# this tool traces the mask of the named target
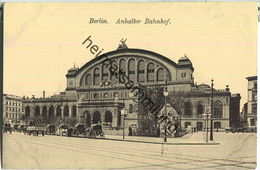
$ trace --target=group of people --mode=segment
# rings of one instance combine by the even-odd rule
[[[9,123],[4,123],[4,125],[3,129],[4,133],[10,132],[8,133],[12,134],[13,128],[13,126]]]
[[[136,128],[132,126],[129,126],[128,131],[128,136],[135,136],[136,134]]]
[[[188,125],[186,129],[188,133],[194,133],[198,132],[198,131],[197,127],[192,127],[190,124],[189,127]]]

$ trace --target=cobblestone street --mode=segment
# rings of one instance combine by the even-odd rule
[[[4,144],[3,158],[4,168],[19,168],[26,169],[30,168],[51,169],[57,168],[76,169],[160,169],[236,169],[255,169],[256,165],[256,135],[253,133],[215,133],[215,140],[221,144],[217,145],[172,145],[152,144],[137,142],[132,142],[108,140],[80,138],[52,136],[28,136],[21,133],[13,133],[12,135],[8,134],[4,134]],[[182,139],[186,142],[190,142],[195,139],[203,138],[203,132],[176,139],[180,143]],[[174,138],[169,140],[174,140]]]

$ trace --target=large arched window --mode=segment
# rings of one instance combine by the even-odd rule
[[[188,101],[184,103],[184,116],[191,117],[192,115],[192,107],[191,102]]]
[[[197,117],[202,117],[202,115],[204,112],[204,107],[202,102],[198,102],[197,107]]]
[[[138,63],[138,82],[144,82],[145,80],[145,76],[144,78],[145,74],[145,64],[143,60],[140,60]]]
[[[129,80],[133,80],[131,81],[135,82],[135,60],[134,59],[130,59],[128,63],[128,68],[129,76]]]
[[[63,112],[63,116],[66,117],[70,116],[69,115],[69,106],[67,104],[64,108]]]
[[[92,85],[92,78],[91,74],[87,74],[85,78],[85,85]]]
[[[222,118],[223,116],[223,105],[221,101],[219,100],[215,101],[214,102],[214,108],[213,106],[214,110],[213,108],[214,114],[214,118]]]
[[[102,80],[109,80],[109,66],[105,65],[103,65],[102,68]]]
[[[110,74],[111,78],[111,79],[113,83],[114,84],[118,83],[118,79],[115,74],[116,73],[118,73],[118,66],[117,61],[113,60],[112,60],[111,64],[112,62],[112,66],[108,69],[110,69],[111,76]]]
[[[35,116],[40,116],[40,108],[41,107],[37,106],[35,108]]]
[[[76,117],[77,115],[77,110],[76,106],[73,106],[72,109],[72,117]]]
[[[94,71],[94,85],[99,85],[100,83],[100,69],[99,68],[95,68]]]
[[[119,62],[119,69],[122,75],[125,74],[126,76],[126,60],[125,59],[121,59]],[[120,79],[120,83],[126,81],[125,79],[124,81],[121,75],[119,78]]]
[[[164,70],[165,69],[161,68],[157,70],[157,81],[159,82],[164,81]]]
[[[25,115],[26,119],[28,117],[30,117],[30,106],[26,106],[25,111]]]
[[[147,81],[150,82],[154,82],[154,64],[153,63],[149,63],[147,67]]]

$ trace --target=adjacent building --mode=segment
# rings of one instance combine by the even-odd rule
[[[39,116],[47,117],[50,121],[58,117],[62,119],[71,118],[76,118],[78,122],[83,123],[88,127],[92,124],[101,123],[106,127],[115,128],[122,127],[122,121],[121,110],[124,108],[128,110],[128,114],[126,118],[126,129],[129,124],[138,122],[137,96],[133,96],[131,93],[135,87],[142,88],[167,87],[169,94],[179,91],[191,94],[185,103],[181,123],[182,127],[186,127],[190,125],[201,131],[205,126],[205,118],[203,115],[210,112],[211,92],[210,86],[206,84],[195,85],[193,75],[194,69],[191,61],[186,55],[180,58],[177,63],[164,56],[151,51],[140,49],[130,49],[125,45],[121,45],[118,49],[99,56],[88,62],[80,68],[73,68],[69,69],[66,75],[67,81],[67,89],[59,95],[46,98],[24,98],[24,107],[26,117]],[[240,96],[234,101],[228,86],[221,89],[214,89],[214,128],[222,128],[229,127],[232,122],[230,122],[230,113],[239,111]],[[113,74],[108,66],[109,64],[113,65],[114,72]],[[119,73],[123,73],[125,76],[121,82]],[[103,64],[106,59],[108,64]]]
[[[3,118],[4,122],[20,123],[20,121],[24,115],[23,108],[22,97],[17,96],[8,94],[3,94]]]
[[[249,130],[254,131],[256,131],[257,119],[257,76],[251,76],[246,78],[248,81],[248,95],[247,106],[247,110],[246,114],[247,122]]]
[[[240,94],[231,94],[230,107],[230,127],[235,128],[241,127],[241,123],[240,106],[240,102],[241,98]]]

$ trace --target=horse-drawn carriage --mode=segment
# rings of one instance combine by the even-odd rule
[[[56,130],[55,129],[55,125],[51,124],[49,124],[47,125],[46,134],[50,135],[54,135]]]
[[[4,133],[10,132],[8,133],[12,134],[13,129],[10,123],[5,123],[3,129]]]
[[[105,136],[105,134],[103,130],[102,125],[98,124],[94,124],[90,126],[92,127],[86,130],[86,136],[92,138],[96,138],[98,136],[102,138],[106,137]]]
[[[62,124],[58,126],[56,131],[56,135],[60,136],[64,136],[67,135],[68,127],[69,129],[68,125],[64,124]]]
[[[34,126],[28,126],[25,131],[25,134],[29,135],[33,134],[34,136],[38,136],[40,133],[43,137],[45,135],[46,127],[46,126],[41,125],[38,125]]]
[[[75,127],[74,131],[74,135],[78,136],[81,135],[85,136],[86,134],[86,129],[84,125],[82,124],[76,124]]]
[[[25,133],[28,126],[29,125],[19,125],[18,128],[18,132],[22,132]]]
[[[15,131],[19,131],[19,124],[14,124],[13,127],[14,132]]]

